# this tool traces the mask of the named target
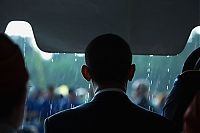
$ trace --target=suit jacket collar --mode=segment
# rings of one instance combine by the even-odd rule
[[[106,88],[104,89],[97,89],[100,91],[97,91],[95,95],[97,95],[104,92],[117,92],[124,93],[125,95],[125,93],[122,89],[118,88]]]
[[[105,102],[103,101],[108,102],[121,102],[125,100],[129,100],[129,99],[125,92],[121,90],[118,88],[108,88],[104,89],[100,91],[97,92],[91,101],[92,102]]]

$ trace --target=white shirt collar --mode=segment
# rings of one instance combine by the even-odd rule
[[[95,95],[95,96],[101,93],[106,92],[112,92],[110,91],[114,92],[118,92],[122,93],[126,95],[126,94],[122,89],[118,88],[104,88],[106,89],[102,89],[96,92]]]

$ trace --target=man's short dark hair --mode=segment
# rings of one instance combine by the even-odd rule
[[[97,37],[93,40],[90,42],[85,51],[85,56],[86,64],[89,68],[90,74],[93,80],[97,82],[105,83],[106,82],[119,82],[127,80],[128,71],[131,65],[132,61],[132,54],[130,48],[128,44],[124,39],[117,35],[111,34],[104,34]]]

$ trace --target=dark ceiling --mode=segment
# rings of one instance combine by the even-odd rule
[[[200,4],[199,0],[123,0],[49,0],[1,0],[0,9],[0,28],[1,32],[4,32],[6,27],[9,22],[14,20],[21,21],[26,21],[31,24],[38,47],[44,51],[53,52],[84,52],[84,50],[89,41],[98,35],[106,33],[112,33],[117,34],[125,38],[130,45],[133,54],[143,54],[166,55],[175,55],[181,52],[185,46],[191,31],[195,27],[200,24]]]

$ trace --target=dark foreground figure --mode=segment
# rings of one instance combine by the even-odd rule
[[[103,132],[120,132],[127,133],[125,132],[150,133],[171,133],[176,132],[172,124],[166,119],[156,114],[143,109],[132,103],[129,99],[126,94],[127,82],[132,80],[135,70],[135,64],[131,64],[132,62],[132,54],[128,45],[125,40],[120,37],[116,35],[110,34],[105,34],[95,38],[95,39],[90,42],[85,51],[85,55],[86,65],[82,65],[82,74],[85,79],[92,82],[95,95],[93,99],[88,103],[82,105],[78,107],[61,112],[50,117],[46,119],[45,126],[45,133],[57,133],[68,132],[72,133]]]

